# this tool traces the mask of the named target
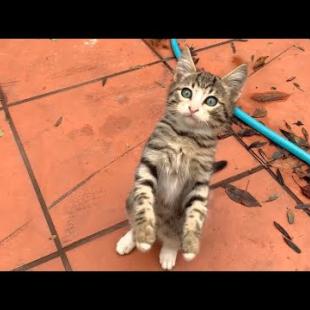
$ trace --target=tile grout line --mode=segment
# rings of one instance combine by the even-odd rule
[[[100,237],[104,236],[128,225],[128,220],[125,220],[108,227],[98,231],[92,234],[77,240],[63,247],[63,250],[66,252],[92,241]],[[226,184],[233,182],[238,181],[259,171],[263,170],[263,165],[259,165],[255,167],[242,172],[215,183],[210,186],[211,189],[214,190],[221,187],[225,187]],[[25,264],[14,269],[14,271],[24,270],[32,268],[48,261],[55,258],[55,254],[57,254],[57,252],[45,256]],[[60,256],[58,254],[56,257]]]
[[[31,165],[28,157],[25,150],[18,132],[16,128],[7,105],[5,94],[0,87],[0,99],[4,112],[18,149],[21,156],[34,190],[42,211],[50,231],[51,235],[55,235],[56,237],[54,240],[55,245],[59,253],[63,263],[66,270],[72,270],[68,259],[64,251],[63,251],[59,236],[53,222],[40,188],[35,176]]]

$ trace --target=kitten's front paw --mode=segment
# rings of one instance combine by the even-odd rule
[[[194,259],[197,255],[199,252],[200,242],[199,237],[198,237],[193,233],[189,232],[183,237],[182,248],[183,252],[183,256],[186,261],[190,261]]]
[[[135,235],[136,245],[137,249],[142,252],[146,252],[151,249],[151,247],[155,241],[156,239],[156,234],[154,226],[156,226],[149,223],[145,223],[136,227],[135,231]]]

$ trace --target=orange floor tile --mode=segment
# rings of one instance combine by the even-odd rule
[[[172,75],[167,65],[174,69],[176,60],[168,58],[164,64],[163,59],[172,56],[169,41],[165,42],[168,48],[153,45],[141,39],[17,40],[0,40],[0,85],[7,100],[0,107],[0,148],[1,152],[0,173],[1,202],[0,235],[0,270],[58,271],[71,270],[145,270],[160,271],[158,243],[147,253],[134,252],[124,257],[118,256],[115,251],[116,241],[128,230],[124,203],[133,181],[134,171],[145,142],[164,110],[165,98]],[[208,216],[205,224],[200,253],[194,261],[187,264],[179,254],[175,271],[256,270],[310,270],[310,218],[304,211],[295,209],[297,202],[310,203],[292,179],[292,169],[299,161],[293,157],[271,161],[271,156],[278,148],[268,143],[262,147],[270,166],[262,162],[257,149],[248,150],[247,146],[256,141],[268,141],[261,136],[238,137],[239,126],[233,124],[233,134],[219,141],[216,159],[229,161],[227,167],[213,176]],[[198,66],[219,75],[225,74],[242,62],[248,63],[250,75],[238,104],[250,114],[263,105],[268,114],[260,120],[274,130],[285,129],[285,120],[299,136],[303,127],[310,131],[310,117],[308,111],[309,94],[310,40],[297,39],[278,40],[274,39],[233,41],[226,39],[180,39],[181,46],[187,44],[197,49]],[[229,182],[248,191],[263,205],[259,208],[248,208],[230,200],[222,187]],[[269,91],[273,88],[291,95],[284,101],[258,103],[251,99],[252,93]],[[285,244],[272,222],[277,221],[289,232],[302,252],[298,254]],[[263,56],[269,56],[264,67],[257,71],[252,70],[255,60]],[[288,224],[287,209],[294,210],[295,224]],[[273,175],[279,168],[286,186],[282,186]],[[279,198],[271,202],[263,202],[274,193]],[[300,185],[308,184],[293,174]],[[298,120],[305,124],[300,127],[292,124]],[[294,75],[294,80],[287,82]]]

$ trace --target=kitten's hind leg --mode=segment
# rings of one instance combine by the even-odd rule
[[[118,241],[116,247],[116,251],[119,255],[123,255],[128,254],[135,248],[135,243],[133,234],[133,230],[131,229]]]
[[[172,244],[166,243],[164,243],[160,251],[160,262],[162,269],[167,270],[171,270],[175,266],[178,250],[178,246]]]

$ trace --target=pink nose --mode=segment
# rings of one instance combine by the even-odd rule
[[[188,107],[191,114],[193,114],[199,111],[199,109],[193,110],[192,109],[190,106]]]

